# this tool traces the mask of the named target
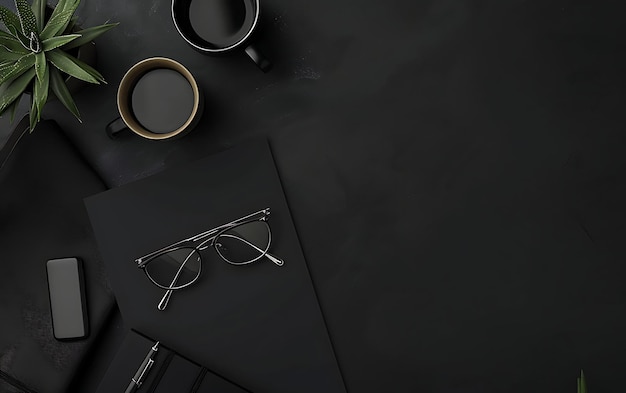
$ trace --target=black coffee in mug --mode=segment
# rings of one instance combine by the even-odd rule
[[[234,44],[241,40],[249,32],[252,27],[255,17],[252,1],[248,0],[191,0],[189,7],[189,19],[192,29],[201,40],[216,47],[226,47]]]
[[[198,123],[203,111],[203,95],[195,79],[189,70],[175,60],[163,57],[152,57],[140,61],[132,66],[125,74],[120,82],[117,93],[117,105],[120,117],[110,122],[106,127],[107,135],[113,137],[127,129],[144,138],[154,140],[164,140],[181,136],[195,127]]]
[[[271,68],[271,63],[251,42],[251,37],[258,25],[260,10],[260,0],[172,0],[172,16],[175,27],[185,41],[195,49],[203,53],[217,56],[224,55],[241,50],[245,52],[257,65],[264,73]]]
[[[131,97],[131,110],[134,117],[144,128],[154,133],[170,133],[182,126],[191,116],[194,106],[194,93],[192,87],[186,78],[177,71],[166,68],[157,68],[147,72],[138,80],[132,90]]]

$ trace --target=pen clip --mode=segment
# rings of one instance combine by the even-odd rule
[[[145,367],[142,372],[139,376],[135,382],[138,388],[143,382],[143,380],[149,370],[150,370],[154,363],[154,361],[153,359],[149,359]]]

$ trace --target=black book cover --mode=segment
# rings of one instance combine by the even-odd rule
[[[284,195],[267,141],[255,141],[181,167],[87,198],[85,202],[122,316],[129,327],[162,342],[166,346],[253,392],[291,393],[324,392],[345,392],[345,388]],[[135,259],[172,243],[231,221],[267,207],[272,208],[269,222],[272,232],[271,252],[284,260],[284,266],[279,267],[267,260],[244,266],[232,266],[222,261],[211,248],[203,251],[202,275],[194,285],[174,292],[166,311],[159,311],[156,306],[165,291],[153,285],[135,263]]]
[[[10,142],[0,153],[0,247],[2,251],[0,259],[0,393],[21,392],[66,393],[74,377],[79,374],[114,308],[114,299],[107,282],[103,265],[82,199],[106,189],[100,178],[84,160],[54,121],[42,121],[35,132],[21,134],[22,129],[18,127]],[[47,260],[74,256],[83,261],[89,331],[88,338],[72,341],[59,341],[54,338],[52,324],[46,269]]]

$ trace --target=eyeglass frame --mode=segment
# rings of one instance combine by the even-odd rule
[[[204,251],[209,247],[214,247],[216,252],[222,260],[232,265],[239,266],[250,264],[264,257],[266,257],[278,266],[283,266],[284,261],[268,252],[271,244],[271,230],[267,221],[270,214],[270,208],[268,207],[238,219],[179,241],[135,259],[138,268],[142,269],[150,281],[156,286],[167,291],[158,306],[159,311],[165,309],[173,291],[185,288],[195,283],[201,274],[202,266],[202,261],[200,251]],[[192,281],[178,287],[166,287],[159,284],[148,274],[146,267],[150,262],[155,260],[158,256],[184,248],[194,249],[200,257],[200,261],[198,273]],[[215,246],[215,240],[228,231],[239,226],[247,224],[256,221],[261,221],[267,226],[268,234],[268,243],[266,249],[262,250],[245,239],[230,235],[236,238],[261,252],[261,254],[255,258],[242,263],[235,263],[227,259]],[[192,251],[181,265],[172,282],[176,282],[187,260],[193,253]],[[197,242],[201,240],[203,241],[194,247],[193,243]]]

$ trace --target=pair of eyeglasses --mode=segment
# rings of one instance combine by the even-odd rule
[[[160,310],[165,310],[173,291],[185,288],[196,282],[201,275],[202,267],[202,257],[200,252],[212,247],[223,261],[233,265],[246,265],[267,258],[278,266],[282,266],[284,261],[268,252],[271,244],[271,231],[267,221],[270,214],[270,209],[266,208],[233,221],[182,240],[136,259],[137,266],[144,271],[149,280],[158,287],[167,290],[157,307]]]

